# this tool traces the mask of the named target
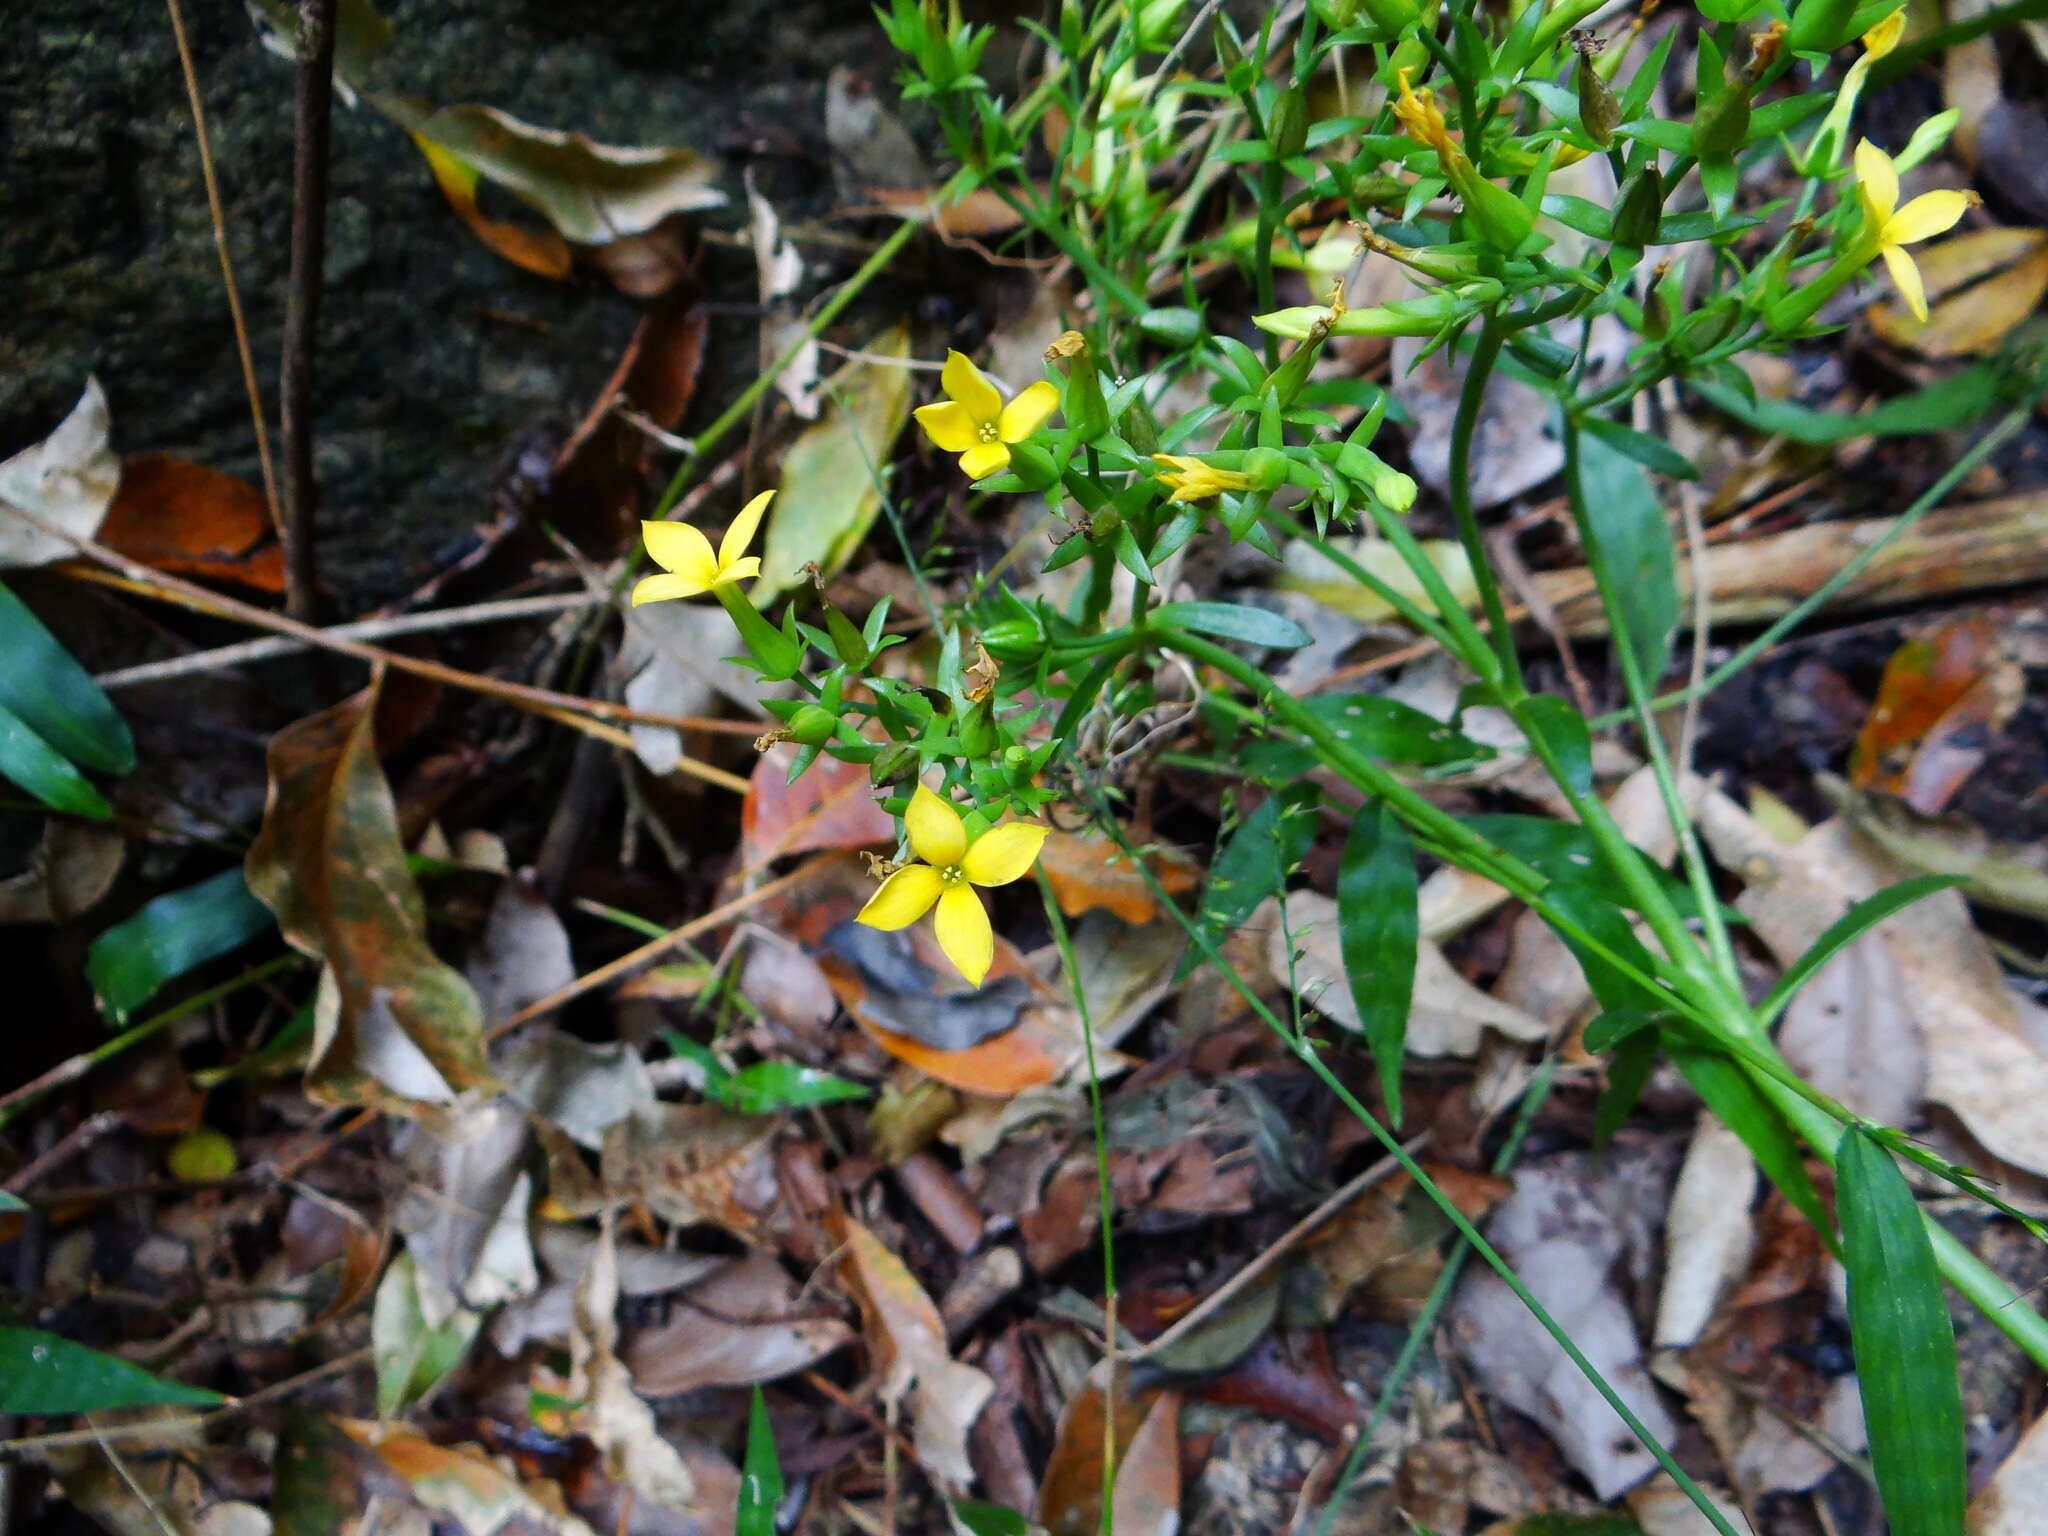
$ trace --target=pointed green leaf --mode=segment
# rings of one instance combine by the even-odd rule
[[[1604,1150],[1625,1121],[1648,1079],[1656,1058],[1658,1039],[1655,1030],[1639,1030],[1622,1038],[1608,1065],[1606,1088],[1602,1091],[1596,1107],[1594,1145],[1596,1150]]]
[[[79,663],[8,588],[0,586],[0,701],[57,752],[89,770],[118,775],[133,770],[136,750],[129,729],[108,698]]]
[[[131,1406],[175,1404],[215,1404],[225,1401],[220,1393],[165,1380],[124,1360],[45,1331],[18,1327],[0,1327],[0,1413],[50,1415],[86,1413]]]
[[[1294,621],[1269,610],[1239,604],[1189,601],[1163,604],[1150,615],[1153,622],[1237,642],[1279,649],[1298,649],[1309,644],[1312,637]]]
[[[1577,494],[1583,498],[1583,527],[1590,534],[1623,610],[1615,617],[1636,658],[1646,683],[1654,686],[1667,666],[1681,611],[1676,576],[1676,549],[1670,523],[1641,466],[1600,435],[1578,434]]]
[[[1788,968],[1757,1008],[1758,1016],[1768,1024],[1833,956],[1890,916],[1936,891],[1966,884],[1960,876],[1934,875],[1910,879],[1890,886],[1857,903],[1818,937],[1812,946]]]
[[[274,928],[272,913],[249,892],[242,869],[232,868],[197,884],[158,896],[125,921],[100,933],[88,952],[86,971],[101,1005],[113,1022],[123,1023],[168,982]]]
[[[0,774],[58,812],[103,820],[111,816],[111,810],[99,793],[68,759],[56,751],[18,715],[0,704]]]
[[[1401,1120],[1401,1075],[1419,940],[1418,879],[1414,852],[1404,828],[1384,801],[1376,801],[1363,808],[1354,821],[1341,861],[1338,883],[1340,941],[1347,981],[1370,1050],[1377,1064],[1389,1116],[1397,1127]]]
[[[1674,1062],[1711,1111],[1742,1139],[1764,1172],[1832,1247],[1832,1223],[1805,1166],[1801,1145],[1774,1106],[1759,1092],[1742,1069],[1726,1055],[1671,1043],[1669,1051]]]
[[[777,1536],[777,1511],[784,1496],[784,1483],[772,1429],[761,1388],[757,1384],[752,1391],[749,1427],[737,1507],[736,1536]]]

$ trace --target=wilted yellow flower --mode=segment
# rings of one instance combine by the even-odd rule
[[[922,407],[913,413],[933,443],[943,451],[960,454],[960,468],[970,479],[979,480],[1004,470],[1010,462],[1010,447],[1029,439],[1059,406],[1059,390],[1050,381],[1037,381],[1005,404],[999,391],[965,355],[950,350],[940,380],[949,400]]]
[[[1413,88],[1410,78],[1413,70],[1405,68],[1399,72],[1399,94],[1394,105],[1395,115],[1412,138],[1434,149],[1441,155],[1451,152],[1452,146],[1446,121],[1435,100],[1433,91],[1426,87],[1418,92]]]
[[[1209,499],[1225,492],[1239,492],[1251,488],[1253,481],[1244,473],[1218,468],[1195,456],[1155,453],[1151,458],[1167,470],[1157,477],[1171,489],[1170,501],[1187,503]]]
[[[1946,231],[1958,222],[1972,202],[1969,193],[1944,189],[1924,194],[1899,207],[1899,177],[1891,158],[1865,138],[1855,150],[1857,191],[1865,219],[1864,239],[1884,259],[1897,288],[1917,319],[1925,321],[1928,316],[1924,287],[1917,265],[1903,247]]]
[[[993,932],[984,906],[972,887],[1006,885],[1025,875],[1036,861],[1049,828],[1026,823],[1005,823],[971,839],[956,808],[921,784],[907,809],[904,822],[916,860],[894,871],[857,916],[860,923],[889,932],[909,927],[936,905],[935,935],[943,952],[971,985],[980,986],[994,960]]]
[[[761,559],[746,554],[774,492],[770,489],[753,498],[729,526],[715,554],[706,534],[688,524],[669,521],[642,521],[643,539],[649,555],[665,573],[646,577],[636,584],[631,599],[632,604],[697,596],[726,585],[758,577]]]

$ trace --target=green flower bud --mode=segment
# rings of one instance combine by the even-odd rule
[[[870,763],[870,782],[878,789],[885,789],[915,775],[919,767],[918,753],[914,747],[904,743],[896,743],[881,749]]]
[[[1059,480],[1058,472],[1049,449],[1041,442],[1032,440],[1010,446],[1010,461],[1007,470],[1019,479],[1027,490],[1036,492],[1049,489]]]
[[[987,650],[1001,661],[1021,663],[1035,660],[1044,650],[1047,638],[1038,621],[1028,617],[1015,617],[999,621],[981,632],[980,639]]]
[[[1046,362],[1064,373],[1068,381],[1063,407],[1064,418],[1076,431],[1078,441],[1094,441],[1110,431],[1110,421],[1097,367],[1086,337],[1080,331],[1070,330],[1061,335],[1045,352]]]
[[[1086,524],[1086,536],[1093,543],[1100,544],[1112,539],[1122,528],[1123,520],[1119,511],[1113,506],[1105,506],[1098,511],[1090,515]]]
[[[786,726],[787,737],[803,745],[815,747],[823,746],[836,732],[839,722],[835,715],[818,704],[808,703],[797,710]]]
[[[1482,175],[1460,156],[1445,165],[1452,185],[1464,203],[1464,213],[1475,234],[1488,245],[1505,255],[1520,254],[1541,238],[1535,231],[1535,213],[1520,199]]]
[[[1250,489],[1266,492],[1276,489],[1287,480],[1290,469],[1289,456],[1277,449],[1260,447],[1248,450],[1243,455],[1240,470],[1250,481]]]
[[[1268,123],[1268,137],[1276,154],[1283,160],[1300,156],[1305,146],[1307,126],[1301,91],[1291,88],[1282,93]]]
[[[1614,243],[1639,250],[1656,242],[1665,196],[1661,173],[1652,163],[1631,180],[1623,192],[1614,217],[1612,232]]]
[[[992,705],[985,701],[971,706],[960,722],[959,735],[963,752],[970,758],[985,759],[994,752],[998,743],[998,735],[994,722]]]
[[[1404,514],[1412,508],[1418,493],[1416,482],[1409,476],[1395,469],[1364,445],[1346,442],[1339,451],[1336,467],[1345,477],[1362,486],[1387,509],[1397,514]]]

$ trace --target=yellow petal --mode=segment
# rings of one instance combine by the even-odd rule
[[[1029,823],[1009,823],[992,829],[974,841],[966,853],[962,866],[967,879],[977,886],[999,886],[1017,880],[1030,870],[1050,829]]]
[[[933,444],[944,452],[964,453],[980,440],[977,424],[966,407],[955,400],[919,407],[913,414]]]
[[[1862,34],[1861,40],[1867,56],[1874,59],[1881,58],[1888,54],[1895,48],[1903,33],[1905,25],[1905,8],[1901,6]]]
[[[1886,245],[1904,245],[1921,241],[1950,229],[1962,218],[1971,203],[1968,194],[1953,190],[1938,190],[1916,197],[1895,212],[1884,224],[1882,238]]]
[[[1151,457],[1155,463],[1165,466],[1170,469],[1186,473],[1199,467],[1202,461],[1192,456],[1161,453],[1154,453]]]
[[[643,521],[643,539],[650,557],[665,570],[697,580],[703,587],[707,587],[716,575],[717,561],[709,541],[700,530],[686,523],[663,521]]]
[[[999,436],[1006,445],[1020,443],[1031,437],[1060,405],[1059,390],[1050,381],[1040,380],[1022,391],[1001,410],[999,421]]]
[[[1007,468],[1011,457],[1008,446],[998,443],[978,443],[963,453],[959,462],[962,470],[970,480],[979,480],[995,474]]]
[[[970,984],[979,987],[990,969],[993,959],[993,932],[980,897],[967,885],[957,885],[948,889],[938,898],[935,931],[941,949]]]
[[[922,917],[938,898],[943,887],[938,872],[925,864],[910,864],[892,873],[858,914],[857,922],[886,931],[894,931],[907,927]]]
[[[709,589],[709,584],[693,577],[675,573],[663,573],[642,578],[634,588],[631,598],[632,606],[655,601],[693,597],[701,594]]]
[[[1881,225],[1890,219],[1897,205],[1899,186],[1896,170],[1890,158],[1867,139],[1860,140],[1853,155],[1860,198],[1876,223]]]
[[[718,552],[718,564],[722,572],[743,556],[753,540],[767,506],[775,493],[772,489],[761,493],[749,501],[727,530],[721,541]]]
[[[761,557],[747,556],[721,567],[715,584],[730,584],[757,578],[760,573]]]
[[[1912,257],[1901,246],[1888,244],[1882,248],[1882,253],[1898,291],[1917,320],[1924,322],[1928,319],[1928,310],[1922,278]]]
[[[967,849],[966,831],[959,813],[946,801],[920,783],[905,813],[905,824],[912,849],[918,858],[940,869],[950,868],[960,864]]]
[[[1003,404],[1000,393],[968,358],[956,351],[949,351],[941,376],[942,387],[950,398],[964,407],[975,424],[993,423],[999,419]]]

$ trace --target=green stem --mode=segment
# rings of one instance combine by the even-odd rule
[[[1519,661],[1501,592],[1493,574],[1473,505],[1470,478],[1471,448],[1487,387],[1507,334],[1495,315],[1486,316],[1469,360],[1449,445],[1450,499],[1457,530],[1481,597],[1493,647],[1500,661],[1503,677],[1520,681]]]

